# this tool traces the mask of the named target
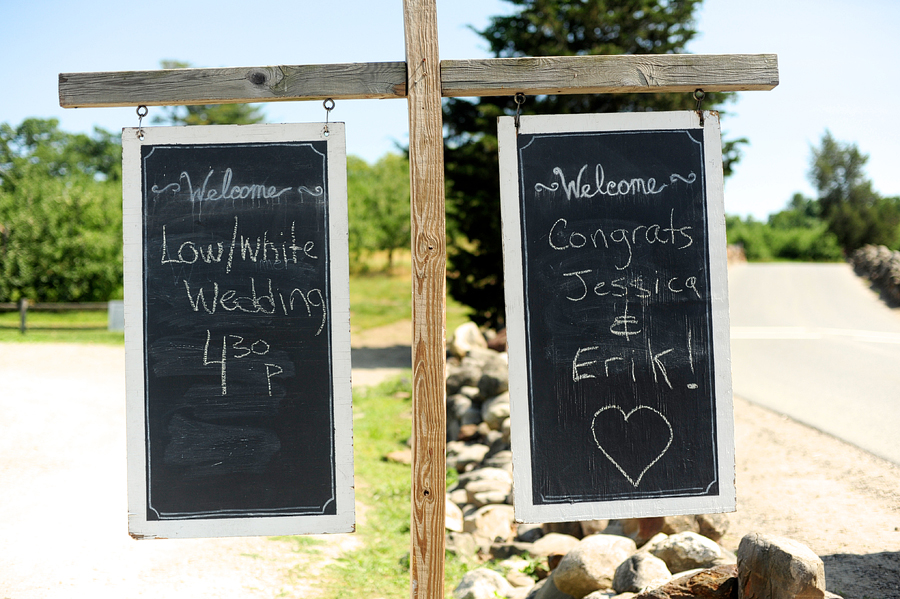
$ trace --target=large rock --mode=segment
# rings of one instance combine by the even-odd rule
[[[671,572],[676,573],[697,568],[707,568],[734,562],[733,556],[713,541],[694,532],[682,532],[668,537],[655,545],[650,549],[650,553],[664,561]]]
[[[617,566],[636,551],[636,545],[631,539],[614,535],[596,534],[585,538],[566,554],[554,571],[555,584],[559,590],[579,599],[594,591],[611,587]]]
[[[506,503],[512,490],[512,484],[504,481],[494,480],[476,480],[468,483],[465,488],[467,493],[467,502],[478,507],[493,503]]]
[[[457,393],[447,397],[447,413],[448,417],[452,416],[460,420],[472,406],[473,402],[471,398],[461,393]]]
[[[737,554],[739,587],[739,598],[746,599],[818,599],[826,596],[824,565],[821,559],[806,546],[796,541],[786,538],[750,533],[741,540]]]
[[[663,519],[663,524],[660,530],[653,532],[662,532],[668,535],[672,535],[684,532],[691,532],[700,533],[700,527],[696,516],[692,515],[680,515],[678,516],[668,516]]]
[[[492,542],[506,542],[511,541],[514,535],[514,511],[511,505],[498,505],[494,504],[481,507],[464,519],[464,531]]]
[[[504,420],[510,417],[510,399],[509,392],[506,391],[485,401],[481,407],[481,413],[482,419],[492,430],[499,431]]]
[[[461,427],[472,425],[476,427],[482,422],[481,410],[480,407],[474,405],[467,410],[466,410],[460,418]]]
[[[513,456],[511,450],[501,450],[494,454],[489,456],[483,463],[485,467],[494,467],[509,471],[513,462]]]
[[[549,577],[537,583],[529,592],[526,596],[526,599],[573,599],[571,595],[565,593],[559,590],[555,583],[553,573]]]
[[[665,563],[660,559],[648,553],[635,553],[622,562],[616,569],[613,581],[613,588],[617,593],[630,592],[640,592],[645,589],[656,587],[670,580],[672,576]]]
[[[580,522],[575,521],[573,522],[554,522],[544,523],[542,526],[546,534],[547,533],[557,533],[569,535],[576,537],[579,539],[583,538],[583,530]]]
[[[502,574],[486,568],[478,568],[467,573],[453,592],[454,599],[494,599],[507,596],[513,592],[513,588]]]
[[[466,561],[473,559],[479,551],[479,545],[472,534],[463,532],[459,533],[450,531],[447,535],[446,550]]]
[[[517,533],[516,540],[524,542],[532,543],[544,536],[544,532],[540,524],[528,523],[520,523],[517,527]]]
[[[463,472],[479,465],[490,450],[489,446],[477,443],[466,443],[457,441],[447,442],[447,466],[454,468],[459,472]]]
[[[599,519],[597,520],[593,520],[583,521],[579,523],[581,528],[581,538],[591,535],[605,532],[610,521],[603,519]]]
[[[470,361],[480,367],[480,376],[475,384],[483,397],[491,397],[501,394],[509,389],[509,379],[508,356],[488,349],[480,350],[472,349],[467,357],[463,359],[462,364]]]
[[[732,564],[704,570],[687,575],[678,577],[654,589],[649,590],[635,596],[634,599],[694,599],[698,598],[711,599],[738,599],[737,580],[737,567]]]
[[[490,555],[493,560],[509,560],[510,558],[527,556],[531,556],[532,543],[514,541],[513,542],[493,543],[490,548]]]
[[[537,557],[548,557],[552,555],[558,555],[563,556],[576,547],[579,543],[579,539],[573,536],[559,533],[545,533],[542,537],[533,542],[533,554]]]
[[[658,533],[650,539],[641,547],[639,551],[642,552],[652,553],[653,550],[663,543],[668,539],[668,535],[662,533]]]
[[[511,473],[504,469],[485,467],[476,469],[460,474],[458,480],[458,485],[462,488],[475,481],[491,480],[496,481],[502,481],[511,485],[513,481]]]
[[[614,534],[628,537],[635,541],[636,545],[639,547],[643,545],[663,529],[666,519],[662,517],[619,519],[610,521],[605,533],[608,534]]]
[[[447,361],[447,376],[446,387],[448,396],[460,392],[463,387],[477,387],[482,375],[482,364],[478,361],[467,357],[460,360]]]
[[[448,350],[451,354],[461,358],[465,357],[473,348],[484,349],[488,349],[488,343],[478,326],[472,322],[468,322],[461,325],[455,330],[453,335],[448,343]]]
[[[448,494],[445,501],[445,528],[450,531],[457,532],[464,532],[464,520],[463,513],[456,503],[454,503]]]
[[[704,536],[714,541],[718,542],[728,530],[729,522],[729,517],[722,512],[717,514],[696,515],[696,519],[699,526],[699,533]]]
[[[857,250],[850,255],[850,260],[858,274],[866,277],[876,285],[885,297],[900,304],[900,252],[892,251],[884,246],[867,245]]]

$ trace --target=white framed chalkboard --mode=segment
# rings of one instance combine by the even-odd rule
[[[516,516],[521,521],[564,521],[733,511],[735,506],[733,432],[721,143],[717,112],[705,112],[702,126],[697,112],[672,112],[522,117],[518,131],[511,116],[499,118],[500,162]]]
[[[329,123],[327,135],[322,124],[167,127],[123,130],[126,343],[129,531],[135,538],[169,538],[351,532],[354,525],[346,179],[346,158],[343,123]]]

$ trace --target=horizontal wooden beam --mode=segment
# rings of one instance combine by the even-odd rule
[[[406,62],[378,62],[318,65],[216,68],[167,69],[148,71],[100,72],[92,73],[63,73],[59,75],[59,97],[62,108],[176,105],[189,105],[335,99],[378,99],[406,97]]]
[[[528,95],[556,94],[629,93],[715,91],[771,90],[778,85],[777,55],[711,55],[666,54],[658,55],[582,56],[459,60],[441,61],[442,97],[513,95],[519,91]],[[59,74],[60,105],[65,108],[153,105],[183,105],[336,99],[381,99],[406,97],[406,67],[404,62],[383,62],[320,65],[185,69]]]
[[[777,54],[748,55],[713,55],[659,54],[653,55],[582,56],[460,60],[442,60],[442,93],[443,97],[513,95],[519,91],[528,95],[561,94],[692,92],[699,88],[706,92],[723,91],[771,90],[779,84]]]

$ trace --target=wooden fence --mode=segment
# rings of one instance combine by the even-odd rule
[[[37,303],[27,299],[21,299],[17,302],[0,302],[0,312],[7,312],[18,311],[20,315],[20,321],[19,328],[21,333],[25,334],[28,328],[27,321],[27,315],[29,311],[38,312],[97,311],[108,311],[110,307],[110,302],[47,302]],[[76,329],[83,330],[106,328],[92,325],[72,327],[48,327],[55,329]]]

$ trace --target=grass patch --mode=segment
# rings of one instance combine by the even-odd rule
[[[411,319],[411,267],[408,254],[395,261],[395,266],[389,271],[372,269],[352,274],[350,280],[351,328],[355,332],[391,324],[398,321]],[[468,320],[468,307],[447,296],[446,307],[446,314],[448,338],[456,328]]]
[[[386,325],[402,320],[411,320],[411,288],[409,271],[404,272],[400,269],[396,269],[390,273],[366,273],[350,276],[351,331],[357,332]]]
[[[395,265],[390,271],[370,269],[350,275],[350,285],[351,326],[353,333],[411,319],[411,271],[408,253],[395,261]],[[123,332],[107,332],[107,313],[103,311],[29,312],[27,316],[28,329],[24,335],[19,330],[19,312],[0,312],[0,342],[52,342],[121,344],[125,341]],[[446,309],[448,338],[460,324],[467,321],[468,308],[448,297]]]
[[[408,379],[399,379],[354,393],[354,445],[357,500],[366,506],[364,517],[360,518],[357,532],[362,542],[360,548],[346,554],[327,568],[321,584],[321,596],[330,599],[355,599],[360,597],[409,598],[410,575],[408,564],[410,541],[410,466],[384,461],[383,456],[404,446],[411,433],[411,403],[408,399],[410,388]],[[445,595],[449,595],[466,570],[465,563],[449,555],[445,561]]]
[[[42,312],[32,311],[27,314],[27,328],[25,334],[20,333],[20,317],[18,312],[0,312],[0,342],[45,342],[123,344],[125,335],[121,332],[111,332],[107,330],[108,318],[106,311],[86,311]]]

